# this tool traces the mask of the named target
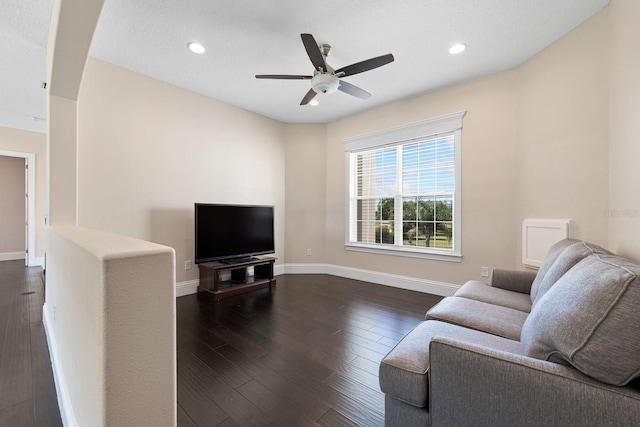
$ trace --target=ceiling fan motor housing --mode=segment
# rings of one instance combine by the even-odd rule
[[[327,94],[335,92],[338,88],[340,84],[338,77],[332,74],[328,73],[321,73],[314,76],[311,81],[311,85],[313,89],[316,93],[323,93]]]

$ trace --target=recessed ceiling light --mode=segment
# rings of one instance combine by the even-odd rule
[[[187,46],[190,51],[194,53],[201,54],[205,52],[205,50],[204,46],[199,43],[195,42],[192,42],[187,45]]]
[[[315,99],[314,99],[309,102],[309,105],[314,106],[315,106],[319,105],[319,101]]]
[[[466,49],[466,44],[460,43],[454,45],[449,49],[449,53],[452,54],[458,54],[462,52]]]

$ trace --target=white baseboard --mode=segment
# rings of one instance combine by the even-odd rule
[[[197,288],[199,284],[199,280],[189,280],[191,281],[177,282],[176,285],[176,297],[180,297],[183,296],[197,293]]]
[[[285,266],[281,264],[278,264],[274,265],[274,276],[285,274]]]
[[[33,263],[30,263],[30,267],[38,266],[44,268],[45,258],[43,257],[35,257]]]
[[[6,252],[4,253],[0,253],[0,261],[25,260],[25,252]]]
[[[372,271],[328,264],[281,264],[274,267],[274,275],[291,274],[327,274],[347,278],[369,282],[377,284],[441,296],[451,296],[459,289],[459,285],[448,283]],[[198,280],[190,280],[192,281],[178,282],[176,285],[176,297],[193,294],[197,292]]]
[[[77,422],[73,410],[62,368],[60,364],[59,351],[58,353],[54,330],[51,326],[51,320],[49,319],[46,302],[43,306],[43,323],[50,355],[58,403],[62,422],[65,427],[77,427]]]
[[[326,274],[358,280],[404,289],[422,292],[442,296],[451,296],[459,289],[459,285],[448,283],[378,272],[367,270],[328,264],[286,264],[284,269],[286,274]]]
[[[330,266],[326,264],[285,264],[284,267],[284,274],[328,274],[327,272]]]
[[[329,265],[326,273],[332,275],[364,281],[392,287],[426,293],[441,296],[451,296],[458,290],[460,286],[454,284],[391,274],[334,265]]]

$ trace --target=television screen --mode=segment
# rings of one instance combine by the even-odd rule
[[[195,263],[236,259],[241,258],[249,258],[256,255],[275,253],[274,238],[274,206],[233,205],[195,203]]]

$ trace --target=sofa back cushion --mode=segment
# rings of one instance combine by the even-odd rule
[[[547,272],[562,252],[569,246],[580,241],[568,238],[559,241],[550,247],[546,255],[531,286],[531,301],[533,303],[537,296],[540,285]]]
[[[522,329],[521,338],[523,353],[531,357],[546,360],[562,359],[583,373],[606,383],[621,386],[640,376],[640,266],[615,255],[602,255],[594,254],[583,259],[560,278],[534,306]]]
[[[562,249],[553,262],[548,268],[544,275],[538,283],[532,286],[531,296],[532,306],[536,304],[547,291],[567,272],[575,265],[583,259],[592,254],[611,254],[610,252],[596,245],[587,242],[579,241],[572,243]]]

